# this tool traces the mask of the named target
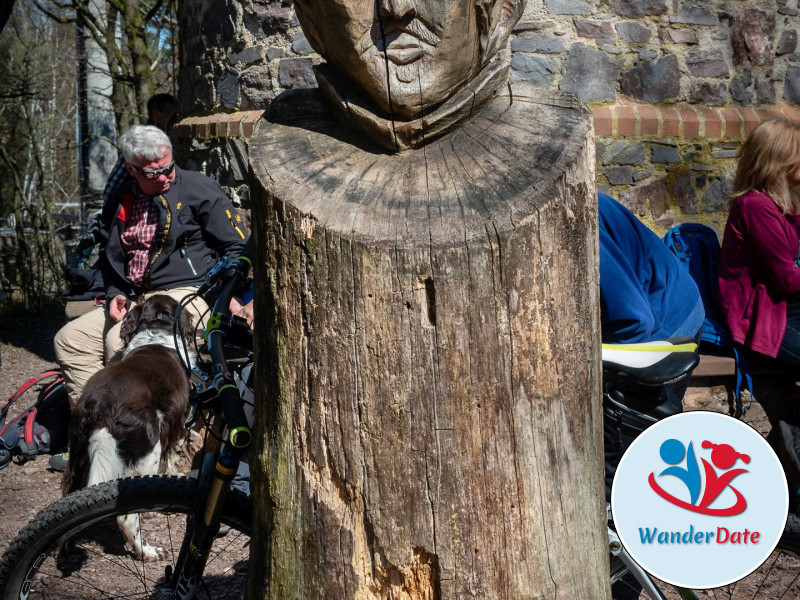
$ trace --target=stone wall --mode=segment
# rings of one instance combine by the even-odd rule
[[[513,77],[547,89],[573,92],[593,107],[597,138],[598,186],[627,204],[659,231],[675,222],[696,220],[715,224],[720,230],[725,218],[725,201],[735,165],[735,153],[744,136],[760,121],[772,117],[800,119],[800,63],[797,39],[800,22],[798,0],[530,0],[511,40]],[[312,66],[320,60],[307,43],[288,1],[197,0],[180,4],[182,70],[179,89],[182,113],[197,118],[183,121],[176,131],[183,143],[184,159],[220,178],[240,195],[246,195],[246,128],[231,131],[230,120],[254,119],[283,90],[315,86]]]

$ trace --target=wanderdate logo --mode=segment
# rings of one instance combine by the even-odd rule
[[[782,533],[788,509],[788,492],[782,468],[772,449],[759,433],[740,421],[718,413],[697,411],[684,413],[660,421],[643,432],[627,450],[617,470],[612,490],[611,505],[617,533],[629,554],[646,570],[660,579],[679,586],[700,589],[718,587],[740,579],[754,570],[772,553]]]
[[[659,473],[658,477],[671,476],[677,477],[685,486],[689,497],[688,502],[672,495],[661,487],[657,481],[655,473],[651,472],[648,478],[649,485],[657,494],[669,502],[686,510],[708,515],[729,516],[740,514],[746,509],[747,502],[742,493],[732,485],[733,479],[749,471],[743,468],[732,468],[739,460],[746,464],[750,462],[749,455],[737,452],[730,444],[716,444],[705,439],[701,445],[701,449],[711,449],[710,462],[701,456],[700,460],[703,470],[699,468],[692,441],[688,443],[688,450],[680,440],[672,438],[661,443],[660,455],[664,462],[671,465]],[[731,506],[710,507],[727,488],[735,494],[735,501]]]

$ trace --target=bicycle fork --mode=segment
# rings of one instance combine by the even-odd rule
[[[213,472],[209,474],[209,464],[213,459],[213,455],[207,455],[199,474],[202,503],[198,505],[193,515],[188,518],[187,534],[184,538],[174,571],[165,573],[171,586],[168,591],[169,597],[178,600],[194,600],[215,537],[220,530],[220,516],[231,483],[237,471],[240,461],[244,454],[243,449],[227,444],[225,448],[219,455],[213,466]]]

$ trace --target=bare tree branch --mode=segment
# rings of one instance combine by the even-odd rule
[[[23,199],[25,195],[24,190],[19,178],[19,167],[15,160],[9,155],[5,144],[0,144],[0,156],[12,174],[12,181],[15,192]]]
[[[43,6],[38,0],[34,0],[34,5],[38,10],[57,23],[66,24],[75,23],[76,19],[58,15]],[[50,2],[60,8],[69,8],[69,6],[60,3],[53,0]]]
[[[156,15],[161,9],[163,5],[163,0],[157,0],[157,1],[152,8],[144,17],[144,22],[149,22],[154,19]]]

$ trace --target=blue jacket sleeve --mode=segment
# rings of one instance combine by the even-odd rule
[[[640,278],[640,273],[635,269],[630,256],[605,232],[600,232],[600,277],[601,325],[603,342],[639,342],[649,340],[652,333],[658,329],[657,320]]]
[[[694,319],[693,311],[700,301],[699,292],[689,273],[656,235],[622,205],[604,194],[598,194],[599,222],[601,328],[603,342],[629,343],[649,341],[672,337],[686,325],[687,319]],[[698,330],[702,320],[701,316],[697,324]]]

